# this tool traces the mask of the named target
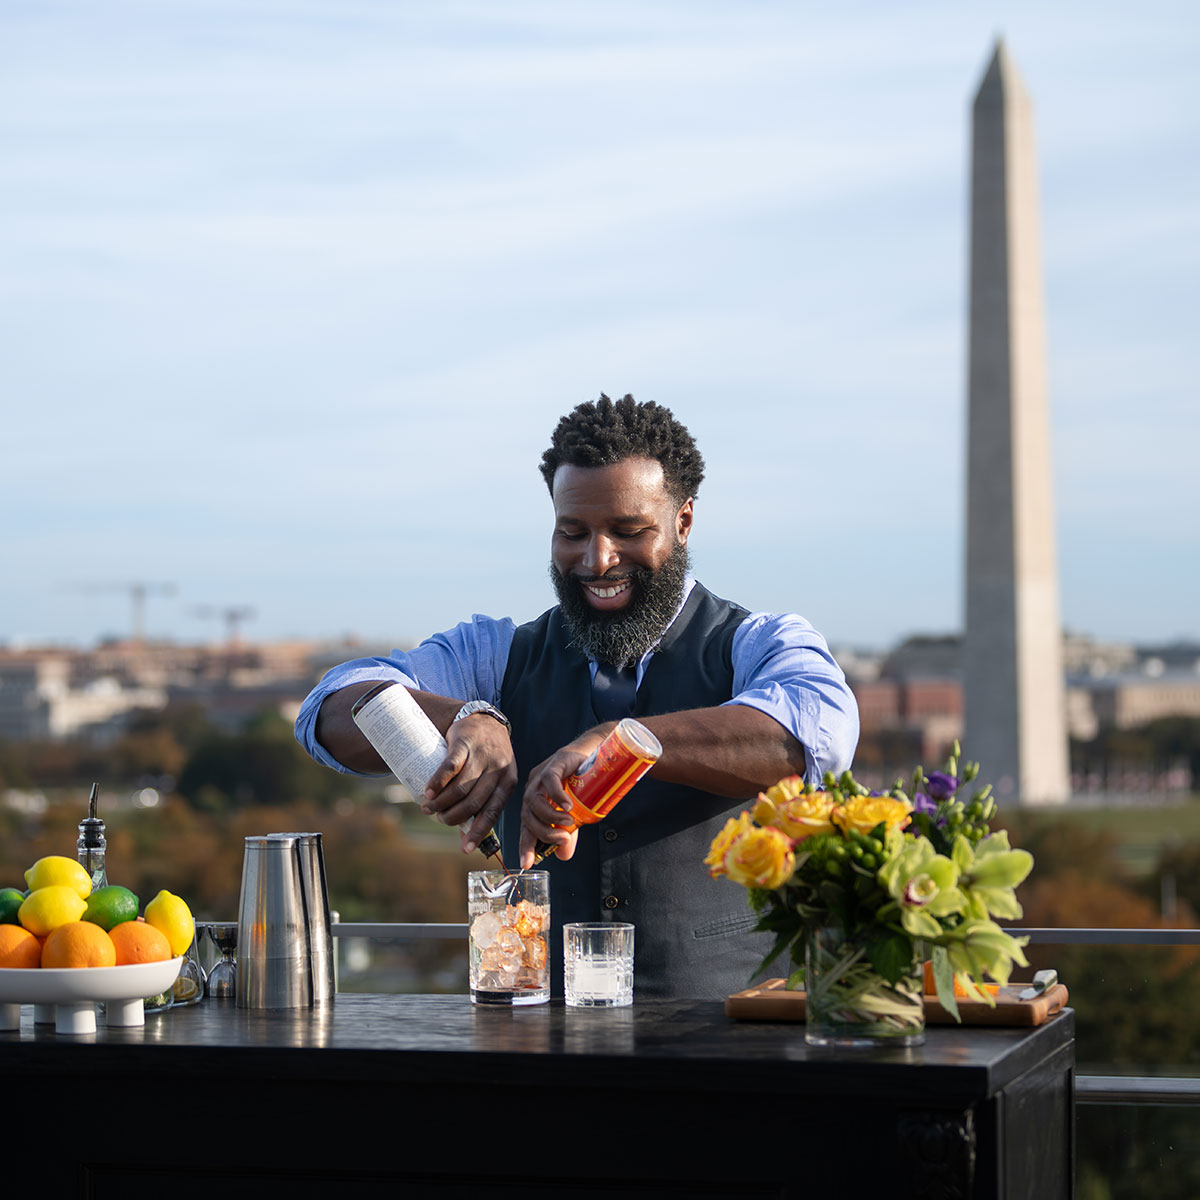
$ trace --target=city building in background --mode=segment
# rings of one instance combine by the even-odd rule
[[[988,763],[966,736],[964,721],[965,676],[963,639],[956,635],[910,637],[889,651],[873,653],[859,649],[834,649],[859,703],[861,735],[855,772],[890,784],[890,773],[915,760],[930,766],[941,762],[958,738],[970,758]],[[1162,645],[1105,642],[1069,633],[1060,640],[1067,729],[1072,746],[1083,747],[1108,733],[1136,731],[1173,718],[1200,725],[1200,643],[1185,641]],[[1110,770],[1102,773],[1089,769],[1082,753],[1071,771],[1070,786],[1073,795],[1143,796],[1188,793],[1197,783],[1184,752],[1156,763],[1121,758],[1119,748]],[[1012,805],[1014,796],[999,798]]]
[[[237,733],[265,712],[292,724],[303,698],[326,670],[347,658],[389,653],[392,647],[343,639],[239,644],[236,648],[153,642],[107,642],[88,650],[60,647],[0,649],[0,742],[76,741],[104,747],[119,738],[139,713],[189,705],[202,710],[208,723],[225,733]],[[885,650],[833,647],[859,703],[861,732],[855,773],[889,785],[896,770],[940,764],[957,738],[971,758],[988,763],[965,735],[964,641],[958,634],[912,636]],[[1181,641],[1167,645],[1105,642],[1070,633],[1060,641],[1068,731],[1074,745],[1090,743],[1107,730],[1130,731],[1173,717],[1200,722],[1200,643]],[[1072,792],[1187,792],[1194,778],[1184,761],[1168,761],[1148,776],[1142,767],[1115,780],[1072,769]]]
[[[314,681],[333,664],[358,655],[391,652],[349,640],[333,642],[291,641],[218,647],[132,639],[105,643],[88,650],[53,647],[0,650],[0,739],[11,741],[78,740],[105,746],[121,735],[137,712],[187,704],[201,707],[211,725],[226,732],[237,731],[262,712],[273,712],[291,724]]]

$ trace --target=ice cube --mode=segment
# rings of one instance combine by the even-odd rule
[[[517,904],[515,912],[515,918],[510,922],[526,937],[542,932],[546,926],[546,911],[545,906],[537,905],[523,899]]]
[[[482,950],[480,956],[480,969],[487,971],[495,971],[500,970],[509,958],[500,948],[493,944]]]
[[[542,971],[545,967],[547,955],[547,950],[545,940],[539,936],[524,940],[522,958],[525,966],[532,968],[537,971]]]
[[[503,953],[520,956],[523,946],[523,941],[517,930],[506,926],[500,929],[495,936],[494,943]]]
[[[471,938],[481,950],[491,945],[495,940],[502,927],[502,917],[498,912],[486,912],[475,918],[471,926]]]

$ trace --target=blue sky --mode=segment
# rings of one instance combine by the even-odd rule
[[[558,415],[603,391],[666,403],[692,428],[709,463],[691,544],[698,577],[749,608],[802,611],[835,642],[880,646],[908,632],[956,630],[961,622],[968,106],[1001,32],[1036,104],[1063,621],[1073,631],[1146,641],[1200,635],[1197,454],[1200,269],[1200,11],[1192,4],[857,4],[631,2],[419,3],[109,0],[105,3],[8,3],[0,20],[0,394],[4,395],[0,641],[87,641],[130,625],[121,592],[80,592],[79,582],[173,581],[179,594],[149,602],[151,635],[215,640],[221,627],[194,614],[196,605],[253,605],[249,637],[358,635],[400,643],[481,612],[527,618],[547,607],[550,507],[536,464]]]

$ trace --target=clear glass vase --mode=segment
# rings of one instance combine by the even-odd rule
[[[806,1043],[816,1046],[844,1048],[851,1047],[916,1046],[925,1042],[922,966],[915,951],[909,972],[892,985],[873,970],[863,944],[847,938],[841,926],[830,925],[807,930],[805,935]]]

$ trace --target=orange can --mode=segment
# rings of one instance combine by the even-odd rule
[[[564,787],[571,802],[570,814],[573,824],[564,828],[600,822],[658,760],[662,752],[661,744],[649,729],[633,718],[624,718],[587,759],[578,772],[564,781]],[[539,840],[535,847],[535,862],[541,862],[555,849],[554,845]]]
[[[657,738],[641,722],[625,717],[588,758],[577,773],[564,781],[564,787],[572,802],[571,813],[577,824],[591,824],[602,820],[661,756],[662,748]]]

